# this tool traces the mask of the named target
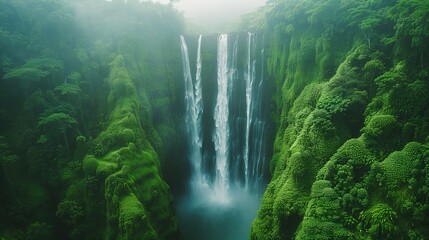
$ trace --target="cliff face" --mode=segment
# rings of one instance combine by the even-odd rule
[[[181,89],[181,69],[180,47],[177,40],[182,28],[182,18],[170,7],[149,3],[108,3],[101,1],[75,1],[71,3],[60,1],[0,1],[1,103],[0,129],[1,183],[0,239],[181,239],[170,189],[161,173],[161,160],[170,157],[171,149],[180,148],[176,125],[180,122],[182,103],[178,100]],[[174,168],[178,161],[177,157],[168,160],[167,171]]]
[[[267,51],[269,78],[274,79],[277,91],[273,97],[277,107],[273,114],[278,127],[271,164],[272,179],[264,195],[257,219],[253,222],[251,239],[426,239],[429,206],[427,186],[428,182],[429,86],[428,72],[429,62],[427,58],[429,30],[426,22],[429,16],[429,6],[426,2],[414,1],[273,1],[266,22],[266,36],[269,40]]]

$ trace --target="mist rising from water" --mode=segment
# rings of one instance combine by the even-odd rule
[[[226,199],[222,196],[218,195],[209,188],[204,189],[197,197],[191,195],[178,199],[177,209],[181,225],[181,230],[184,237],[189,240],[220,240],[237,240],[248,239],[250,231],[251,223],[256,216],[256,212],[260,202],[259,198],[241,188],[231,187],[228,195]]]

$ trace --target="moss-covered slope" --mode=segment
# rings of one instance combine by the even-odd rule
[[[419,1],[292,1],[273,1],[266,24],[267,34],[270,38],[268,62],[270,77],[275,80],[276,93],[273,98],[277,106],[275,117],[278,127],[271,167],[273,177],[264,195],[258,215],[252,226],[251,239],[427,239],[429,204],[427,185],[429,118],[429,62],[427,57],[429,36],[427,21],[429,17],[429,4]]]
[[[127,3],[84,0],[72,1],[0,1],[0,206],[0,239],[181,239],[173,205],[172,195],[160,168],[174,167],[178,158],[169,159],[169,165],[160,162],[168,157],[168,153],[172,147],[180,148],[175,124],[180,121],[181,102],[177,100],[181,85],[180,47],[176,39],[183,28],[181,16],[169,6],[159,4],[134,1]]]

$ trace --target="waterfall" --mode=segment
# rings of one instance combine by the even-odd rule
[[[198,188],[205,184],[205,178],[203,177],[202,166],[202,131],[201,127],[203,107],[202,106],[201,70],[201,60],[200,53],[201,35],[199,41],[197,63],[197,71],[195,85],[193,84],[190,67],[188,50],[185,38],[181,35],[181,46],[184,78],[185,82],[185,96],[186,110],[185,119],[187,130],[189,137],[189,157],[193,167],[192,172],[193,174],[191,182],[194,188]]]
[[[264,51],[256,51],[259,47],[256,34],[247,32],[245,40],[243,34],[237,34],[235,40],[229,34],[221,34],[217,36],[216,43],[216,59],[205,59],[201,56],[203,36],[198,36],[195,75],[195,81],[192,77],[187,45],[184,37],[181,35],[181,43],[185,92],[186,114],[185,118],[189,148],[189,159],[192,165],[192,171],[191,184],[195,194],[212,194],[211,200],[221,203],[228,202],[231,192],[231,188],[240,188],[249,193],[262,193],[262,188],[266,182],[268,145],[270,140],[267,135],[269,128],[267,121],[269,114],[269,97],[264,95],[265,87],[263,75],[264,67]],[[203,74],[203,61],[209,61],[204,68],[206,74],[211,65],[212,71],[216,76]],[[244,42],[243,49],[239,47],[240,40]],[[203,88],[203,82],[211,88]],[[260,65],[256,64],[260,61]]]
[[[242,152],[240,148],[239,136],[241,119],[233,115],[229,119],[234,118],[230,122],[230,133],[231,131],[230,137],[231,141],[230,142],[230,149],[229,153],[231,157],[236,159],[229,165],[231,166],[230,173],[230,177],[231,181],[236,183],[240,181],[240,167],[242,156]],[[233,48],[231,65],[230,70],[230,77],[231,79],[229,93],[229,99],[231,103],[230,105],[234,105],[234,101],[237,101],[234,98],[235,92],[232,90],[235,88],[240,88],[239,80],[238,57],[239,39],[239,35],[237,35],[234,44]]]
[[[246,143],[245,150],[247,155],[248,163],[246,187],[251,191],[260,192],[263,187],[262,181],[264,181],[267,167],[267,142],[269,141],[267,133],[268,133],[267,116],[269,113],[267,110],[267,97],[263,95],[265,91],[264,76],[264,49],[260,50],[261,64],[259,69],[260,73],[259,84],[256,79],[256,49],[257,43],[255,34],[248,33],[248,48],[246,92],[246,107],[247,111],[246,134]]]
[[[249,32],[248,35],[248,40],[247,61],[247,65],[246,88],[246,130],[245,134],[244,159],[244,163],[245,183],[245,187],[247,190],[249,183],[249,147],[250,129],[252,122],[252,118],[253,116],[251,112],[252,102],[252,97],[253,83],[255,76],[255,64],[254,66],[255,61],[252,61],[254,42],[254,38],[253,34]]]
[[[201,75],[202,66],[201,55],[201,49],[202,35],[200,35],[198,40],[197,61],[197,68],[195,81],[194,92],[195,102],[194,109],[196,117],[195,121],[196,123],[196,136],[195,143],[197,147],[197,153],[194,160],[196,166],[195,170],[199,172],[196,175],[196,182],[199,187],[206,185],[205,177],[203,177],[202,160],[202,143],[203,139],[202,132],[202,125],[203,103],[202,98]]]
[[[247,239],[251,223],[255,216],[261,195],[267,182],[268,164],[271,142],[269,135],[270,95],[266,94],[268,81],[264,81],[264,52],[258,39],[258,33],[237,33],[235,34],[221,34],[217,36],[199,36],[198,42],[189,42],[197,49],[195,69],[191,68],[187,45],[183,36],[181,38],[186,114],[185,118],[189,158],[192,174],[190,179],[191,191],[180,200],[178,211],[181,217],[185,236],[189,239]],[[196,70],[193,81],[191,72],[192,69]]]
[[[219,198],[223,199],[227,196],[227,192],[229,188],[228,155],[229,133],[228,117],[229,119],[229,98],[228,100],[229,84],[228,53],[228,35],[222,33],[218,38],[217,63],[217,79],[218,91],[215,110],[214,112],[215,128],[213,139],[216,155],[216,173],[215,192]]]

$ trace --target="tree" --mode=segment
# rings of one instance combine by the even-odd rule
[[[9,165],[7,164],[14,163],[17,159],[18,161],[18,156],[14,154],[12,154],[9,148],[9,144],[6,141],[4,136],[0,136],[0,162],[2,166]]]
[[[10,181],[8,176],[9,176],[7,169],[7,166],[14,163],[15,162],[19,159],[17,155],[13,154],[10,150],[9,145],[6,141],[5,137],[1,136],[0,137],[0,165],[3,170],[3,173],[8,183],[11,183],[13,181]]]
[[[70,225],[76,230],[77,224],[84,216],[84,212],[82,206],[79,205],[76,201],[70,200],[64,200],[57,206],[56,216],[60,217],[62,219]]]
[[[43,117],[40,117],[38,121],[38,126],[44,128],[49,134],[54,135],[56,130],[62,133],[64,137],[64,142],[67,149],[68,150],[70,150],[69,145],[67,131],[67,129],[72,127],[73,125],[77,124],[77,122],[74,118],[67,114],[62,112],[56,112]]]
[[[81,92],[81,90],[79,86],[74,84],[67,83],[63,83],[55,88],[55,91],[57,91],[62,95],[70,95],[74,96],[80,94]]]
[[[394,237],[397,232],[396,222],[397,218],[397,214],[391,207],[384,203],[380,203],[375,205],[360,215],[360,219],[362,220],[364,229],[365,229],[376,239],[381,239],[390,238],[394,239]]]
[[[376,10],[374,6],[371,5],[371,2],[367,2],[349,10],[349,23],[351,26],[356,25],[358,26],[360,31],[361,31],[363,36],[367,42],[368,48],[371,49],[371,40],[373,36],[374,30],[381,22],[380,12]]]
[[[48,72],[47,72],[35,67],[28,67],[24,66],[22,67],[14,68],[2,77],[6,80],[13,80],[32,81],[38,81],[48,75]]]
[[[390,18],[396,20],[395,31],[396,29],[396,36],[392,39],[399,41],[400,48],[406,51],[403,54],[408,55],[418,53],[420,54],[419,59],[422,68],[424,67],[425,59],[424,55],[429,47],[429,25],[427,21],[429,17],[429,1],[411,0],[400,0],[396,6],[391,9],[390,14]],[[411,52],[408,50],[415,50]]]
[[[381,20],[378,16],[374,15],[371,16],[365,19],[361,22],[359,26],[362,33],[367,42],[369,50],[370,48],[371,50],[371,40],[373,35],[374,29],[374,28],[380,24]]]

